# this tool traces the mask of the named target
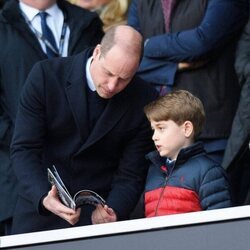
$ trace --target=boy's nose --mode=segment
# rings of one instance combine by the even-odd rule
[[[154,141],[158,140],[157,139],[156,133],[155,130],[152,136],[152,140]]]

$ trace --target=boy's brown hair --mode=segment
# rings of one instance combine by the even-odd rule
[[[199,98],[196,97],[189,92],[184,90],[178,90],[170,93],[164,96],[160,97],[156,100],[150,103],[144,107],[144,111],[149,121],[164,121],[171,120],[175,122],[176,124],[181,125],[186,121],[192,122],[194,129],[194,138],[196,139],[201,132],[203,128],[205,121],[205,113],[203,105]]]

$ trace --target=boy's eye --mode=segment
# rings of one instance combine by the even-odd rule
[[[165,129],[165,127],[160,127],[158,128],[160,131],[164,131]]]

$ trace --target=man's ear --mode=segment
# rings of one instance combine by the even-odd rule
[[[193,129],[194,131],[193,125],[191,121],[185,121],[183,125],[184,131],[185,136],[188,138],[193,134]]]
[[[101,46],[99,43],[95,48],[93,52],[93,59],[96,59],[97,58],[98,60],[101,54]]]

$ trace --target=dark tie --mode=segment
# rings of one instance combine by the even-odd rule
[[[58,50],[54,36],[51,30],[47,24],[46,20],[48,13],[44,12],[40,12],[39,14],[41,18],[41,25],[43,37],[45,38],[50,45],[47,44],[45,40],[45,42],[46,50],[48,58],[54,57],[58,56]]]
[[[165,28],[166,32],[169,32],[170,30],[170,20],[172,11],[176,2],[176,0],[161,0],[163,11],[165,23]]]

